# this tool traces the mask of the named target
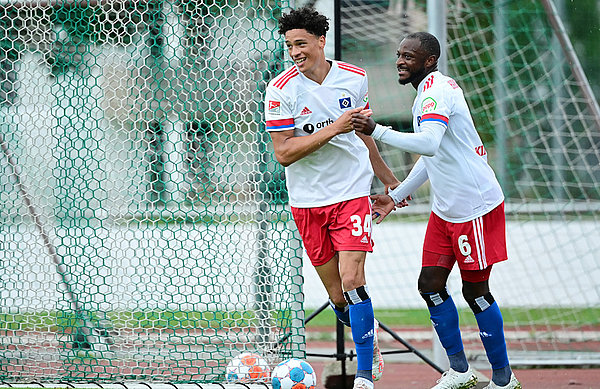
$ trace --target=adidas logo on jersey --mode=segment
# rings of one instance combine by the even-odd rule
[[[434,76],[432,75],[425,83],[423,88],[423,92],[424,91],[431,87],[433,83]]]
[[[368,238],[366,237],[368,236],[363,236],[362,240],[361,238],[361,243],[363,243],[368,244],[369,242]]]
[[[464,263],[473,263],[475,262],[473,258],[469,255],[464,259]]]
[[[301,112],[300,115],[307,115],[312,113],[312,112],[309,108],[305,106]]]

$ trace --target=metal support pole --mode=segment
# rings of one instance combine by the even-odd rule
[[[507,92],[506,88],[507,70],[506,65],[507,51],[506,44],[507,26],[506,3],[502,1],[495,5],[494,16],[494,31],[497,44],[494,47],[495,56],[494,67],[495,121],[496,155],[496,164],[495,169],[498,180],[505,193],[507,193],[508,178],[507,175],[507,162],[506,158],[507,152],[508,128],[506,120],[507,116]]]
[[[446,14],[446,4],[445,0],[427,0],[428,31],[438,39],[441,47],[441,53],[438,62],[438,70],[446,75],[448,68],[447,65],[447,37]]]
[[[334,50],[334,60],[341,60],[342,53],[341,36],[341,0],[334,0],[334,45],[335,43]]]
[[[442,368],[437,364],[428,358],[420,352],[409,343],[404,340],[384,324],[380,322],[379,323],[380,328],[390,334],[394,339],[402,344],[407,348],[406,352],[411,352],[413,353],[429,365],[439,372],[442,373],[446,370]],[[387,352],[382,352],[382,354],[390,354]]]
[[[99,326],[94,325],[84,310],[73,287],[73,282],[70,276],[60,258],[55,247],[51,242],[49,234],[45,228],[40,215],[35,208],[33,201],[23,182],[21,171],[16,159],[11,152],[5,139],[0,131],[0,147],[8,162],[12,170],[13,176],[24,203],[34,223],[53,262],[60,277],[60,283],[65,290],[66,295],[77,318],[82,321],[83,325],[74,336],[74,344],[79,344],[80,348],[91,348],[93,344],[96,351],[108,351],[108,345],[112,343],[107,330]]]
[[[543,7],[544,5],[545,12],[559,42],[564,54],[568,61],[572,72],[580,87],[587,103],[594,117],[597,126],[597,130],[600,130],[600,108],[577,56],[564,27],[559,17],[555,5],[549,0],[541,0]]]
[[[568,166],[565,156],[565,142],[569,132],[565,130],[566,126],[565,120],[563,114],[566,114],[561,103],[565,98],[566,92],[565,88],[555,88],[555,93],[552,94],[552,110],[550,122],[552,130],[551,145],[552,165],[553,167],[551,175],[551,193],[555,201],[561,203],[568,198],[565,188],[565,178],[563,172],[568,171]],[[562,46],[556,34],[552,40],[551,48],[553,55],[551,67],[551,77],[553,86],[561,85],[566,78],[565,72],[566,68],[562,61],[554,60],[561,57]],[[564,14],[565,8],[563,0],[555,0],[556,4],[557,18],[561,19]]]
[[[346,361],[347,355],[345,351],[345,341],[344,324],[336,319],[336,349],[337,359],[341,364],[341,374],[343,378],[342,381],[342,389],[347,389],[346,376],[347,376],[346,365]]]

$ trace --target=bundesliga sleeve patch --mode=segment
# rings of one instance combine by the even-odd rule
[[[268,113],[272,115],[278,115],[280,114],[280,110],[281,104],[279,101],[268,101]]]

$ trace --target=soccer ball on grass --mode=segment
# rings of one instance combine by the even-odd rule
[[[299,359],[293,358],[282,362],[273,369],[271,376],[273,389],[315,389],[316,387],[317,379],[315,371],[309,363]]]
[[[244,383],[257,382],[268,382],[270,375],[270,369],[266,360],[256,353],[250,352],[243,352],[231,359],[226,368],[226,381],[231,383],[238,382]]]

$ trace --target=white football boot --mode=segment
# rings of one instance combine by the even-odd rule
[[[475,387],[478,381],[478,379],[470,367],[467,371],[463,373],[458,372],[452,369],[450,369],[443,373],[442,377],[438,380],[436,385],[431,389],[467,389]]]
[[[483,389],[522,389],[522,385],[521,384],[516,378],[514,374],[511,374],[511,378],[508,384],[504,386],[499,386],[492,382],[488,383],[490,384]]]

